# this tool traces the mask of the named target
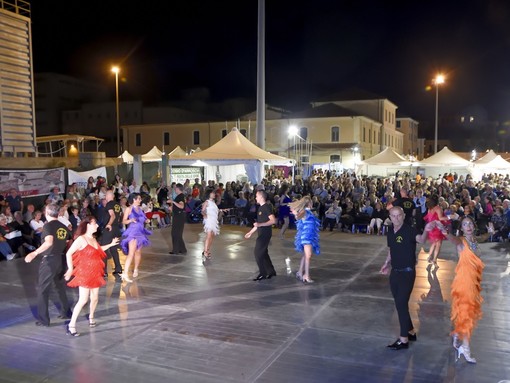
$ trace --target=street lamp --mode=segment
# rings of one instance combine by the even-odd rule
[[[119,102],[119,88],[118,77],[120,70],[121,69],[117,66],[112,66],[111,70],[115,75],[116,98],[116,126],[117,148],[117,156],[121,156],[120,147],[120,123]]]
[[[441,74],[437,74],[433,81],[436,87],[436,95],[435,116],[435,130],[434,149],[434,153],[437,153],[438,149],[438,102],[439,92],[438,94],[439,85],[444,83],[445,81],[445,76]]]

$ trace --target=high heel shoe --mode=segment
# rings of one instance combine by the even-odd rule
[[[477,362],[475,358],[471,357],[470,350],[469,346],[461,345],[460,345],[457,350],[457,356],[456,361],[458,361],[459,360],[461,355],[463,355],[465,359],[468,363],[476,364]]]
[[[132,274],[133,278],[137,278],[138,276],[138,269],[134,269],[133,274],[133,276]]]
[[[120,276],[123,282],[124,281],[128,283],[132,283],[134,281],[130,279],[129,278],[127,273],[123,273],[121,274],[120,275]]]
[[[452,345],[457,351],[459,347],[460,347],[461,343],[459,340],[458,336],[457,334],[453,334],[453,335],[452,339],[453,337]]]
[[[302,275],[299,271],[297,272],[296,273],[296,279],[300,281],[304,280],[303,279]]]
[[[309,284],[314,283],[314,281],[308,277],[304,278],[306,277],[303,277],[302,282],[305,284]]]
[[[66,329],[66,334],[71,336],[76,337],[80,335],[76,330],[76,328],[68,325]]]
[[[437,261],[433,261],[433,264],[436,270],[437,269],[439,268]]]
[[[94,318],[90,318],[89,316],[89,327],[91,327],[92,328],[97,326],[97,323]]]

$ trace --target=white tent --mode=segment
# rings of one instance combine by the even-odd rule
[[[485,158],[485,156],[479,160],[475,162],[473,172],[473,177],[477,180],[481,179],[483,174],[486,173],[510,174],[510,163],[504,159],[499,155],[496,155],[491,161],[487,162],[479,162]]]
[[[372,157],[361,162],[357,167],[357,172],[360,173],[372,176],[373,175],[387,176],[397,172],[398,171],[411,171],[412,163],[396,152],[392,149],[388,147],[381,152]]]
[[[291,165],[292,161],[284,157],[272,154],[258,147],[241,134],[235,127],[231,132],[215,144],[208,148],[199,152],[196,152],[184,158],[174,159],[170,159],[170,165],[207,166],[214,166],[218,167],[214,175],[221,172],[220,167],[224,167],[228,165],[244,165],[244,169],[251,183],[260,183],[263,175],[263,164],[282,165]],[[225,179],[230,182],[232,176]]]
[[[494,160],[498,155],[491,149],[482,157],[476,161],[475,160],[475,164],[480,164],[478,165],[485,164],[486,164]]]
[[[133,160],[134,158],[127,150],[123,152],[118,158],[122,158],[123,162],[131,164],[133,163]]]
[[[187,156],[187,153],[179,146],[178,146],[168,154],[168,158],[171,159],[173,159],[185,157]]]
[[[151,150],[146,153],[142,155],[142,162],[161,162],[163,154],[161,150],[159,150],[155,145]]]
[[[472,163],[469,161],[454,153],[445,146],[442,150],[416,164],[416,166],[425,167],[427,176],[434,176],[441,174],[455,172],[459,174],[464,174],[471,173],[472,169]]]

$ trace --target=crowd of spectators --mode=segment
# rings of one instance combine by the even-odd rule
[[[385,226],[389,224],[387,211],[393,205],[403,206],[408,221],[419,229],[423,228],[423,217],[427,212],[429,202],[432,197],[448,218],[454,231],[461,216],[468,215],[475,219],[480,233],[489,231],[492,241],[508,240],[510,216],[510,180],[508,176],[492,174],[483,176],[482,180],[476,181],[469,176],[445,174],[434,177],[411,176],[406,174],[389,177],[376,177],[358,176],[351,172],[339,173],[319,170],[313,172],[307,180],[297,179],[293,182],[291,178],[271,170],[259,185],[252,185],[248,182],[236,181],[223,183],[214,181],[186,180],[183,190],[189,222],[200,222],[200,206],[212,190],[216,192],[218,208],[226,210],[220,216],[221,222],[250,226],[256,220],[257,208],[255,194],[258,189],[265,189],[274,209],[282,235],[287,227],[293,227],[293,216],[288,217],[285,206],[290,202],[306,195],[311,197],[313,205],[312,210],[321,221],[323,230],[353,232],[358,229],[369,234],[383,234]],[[175,197],[174,184],[168,185],[161,183],[158,188],[150,188],[146,181],[139,185],[133,180],[130,184],[117,175],[109,185],[103,177],[90,177],[85,188],[79,189],[76,184],[69,185],[64,193],[59,187],[54,187],[47,196],[45,203],[56,203],[60,206],[59,219],[73,231],[86,216],[94,216],[101,228],[104,224],[102,211],[106,203],[105,196],[107,190],[113,190],[122,208],[126,209],[128,193],[137,192],[143,196],[142,207],[152,222],[152,228],[163,227],[171,224],[171,211],[166,199]],[[43,213],[45,207],[23,202],[16,189],[11,189],[6,196],[0,194],[0,252],[8,261],[40,245],[40,235],[45,219]]]

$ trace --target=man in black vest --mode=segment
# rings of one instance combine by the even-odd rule
[[[51,285],[54,283],[61,303],[61,313],[58,317],[62,319],[69,318],[71,312],[65,289],[65,283],[63,277],[63,264],[64,252],[68,242],[71,238],[71,234],[68,228],[58,220],[59,206],[51,202],[45,209],[45,216],[47,221],[44,225],[41,235],[42,245],[34,251],[25,256],[25,262],[29,263],[40,254],[42,258],[39,268],[37,298],[37,303],[38,309],[36,326],[41,326],[48,327],[50,324],[48,305]]]
[[[105,207],[101,211],[103,216],[100,221],[104,224],[102,231],[100,243],[103,245],[110,244],[114,238],[121,238],[121,232],[120,230],[122,222],[122,209],[119,203],[115,199],[114,191],[108,190],[105,195],[106,203]],[[113,273],[113,274],[116,279],[120,279],[120,274],[122,274],[122,267],[119,258],[120,245],[118,244],[106,250],[107,258],[105,261],[105,276],[107,276],[107,259],[113,258],[115,267]]]
[[[176,195],[174,199],[169,199],[168,203],[172,208],[172,226],[171,233],[173,250],[168,253],[172,254],[186,254],[187,250],[183,238],[183,234],[184,226],[186,221],[185,204],[185,198],[183,192],[183,185],[179,183],[175,185],[175,189]]]

